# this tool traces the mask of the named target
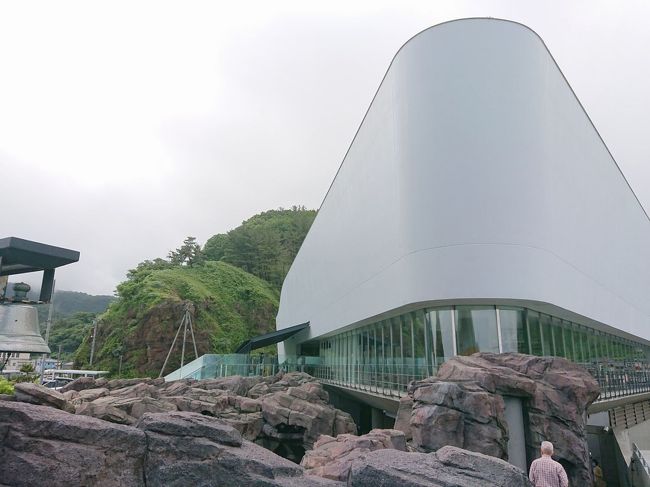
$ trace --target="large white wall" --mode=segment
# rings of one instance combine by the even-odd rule
[[[434,26],[411,39],[395,57],[379,89],[285,281],[277,320],[278,329],[309,321],[312,337],[409,304],[481,299],[547,303],[638,336],[650,339],[650,222],[541,39],[532,31],[518,23],[489,19],[467,19]]]

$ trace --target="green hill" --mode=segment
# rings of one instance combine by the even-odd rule
[[[291,209],[270,210],[256,215],[245,221],[241,225],[225,234],[214,235],[206,243],[202,252],[202,259],[227,262],[263,279],[279,289],[316,215],[316,211],[295,206]]]
[[[156,375],[159,371],[181,320],[184,302],[191,301],[195,324],[195,331],[199,355],[206,353],[232,353],[240,343],[253,336],[273,330],[279,301],[278,291],[262,280],[228,263],[207,261],[193,266],[174,265],[161,259],[142,263],[129,273],[128,279],[117,287],[118,300],[112,303],[100,319],[98,329],[93,367],[117,371],[119,356],[123,355],[123,375]],[[91,337],[89,332],[76,353],[75,360],[77,366],[88,366]],[[180,353],[177,347],[166,370],[171,371],[179,366]]]

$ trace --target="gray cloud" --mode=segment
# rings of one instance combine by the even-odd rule
[[[377,2],[342,3],[264,2],[239,6],[213,3],[170,4],[157,2],[96,4],[85,2],[34,6],[2,4],[0,10],[0,168],[4,212],[0,226],[0,236],[14,235],[81,250],[81,261],[58,271],[58,288],[110,294],[127,270],[142,260],[163,256],[189,234],[203,242],[213,234],[226,231],[258,211],[295,204],[318,207],[393,55],[408,38],[428,26],[457,17],[490,16],[522,21],[538,32],[546,42],[644,206],[650,207],[648,113],[650,109],[648,53],[650,34],[645,25],[650,9],[646,2],[625,2],[625,7],[607,2],[421,1],[396,4]]]

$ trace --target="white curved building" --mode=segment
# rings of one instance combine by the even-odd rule
[[[309,322],[309,327],[278,346],[281,355],[319,356],[322,363],[340,366],[337,373],[350,374],[361,363],[386,379],[386,372],[401,386],[399,375],[429,375],[447,356],[484,351],[511,351],[564,356],[580,362],[603,361],[619,362],[650,359],[650,220],[539,35],[519,23],[492,19],[463,19],[431,27],[409,40],[394,57],[283,285],[277,323],[278,330]]]

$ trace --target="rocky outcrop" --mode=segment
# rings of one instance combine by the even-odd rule
[[[29,382],[21,382],[14,385],[14,393],[17,401],[41,405],[49,406],[70,412],[74,412],[74,406],[68,402],[64,396],[60,393],[51,389],[45,387],[41,385]]]
[[[69,384],[63,394],[39,385],[30,384],[17,388],[17,400],[47,405],[120,424],[135,425],[144,414],[182,411],[216,417],[238,430],[244,439],[255,442],[298,463],[305,451],[311,448],[321,434],[333,436],[344,433],[356,433],[356,426],[350,415],[328,404],[328,394],[314,378],[305,373],[288,373],[267,378],[234,376],[216,379],[198,380],[183,380],[165,383],[163,379],[119,379],[113,380],[82,378]]]
[[[538,357],[513,353],[501,354],[479,353],[468,357],[454,357],[441,366],[436,377],[412,383],[405,398],[401,400],[395,428],[404,431],[416,449],[426,452],[435,451],[447,444],[507,460],[508,425],[505,417],[503,396],[514,396],[522,398],[527,414],[529,426],[527,450],[531,458],[537,457],[541,441],[548,440],[554,443],[556,458],[565,466],[572,485],[590,485],[591,477],[584,418],[587,407],[599,396],[598,384],[585,369],[565,359],[549,357]]]
[[[337,482],[304,475],[303,468],[244,439],[236,429],[218,419],[190,412],[144,413],[135,426],[121,425],[86,416],[71,414],[54,408],[11,401],[0,401],[0,483],[17,487],[43,485],[55,487],[72,485],[131,486],[159,485],[172,486],[202,486],[225,485],[277,487],[284,486],[342,486]]]
[[[406,451],[406,440],[403,432],[389,429],[387,430],[375,429],[366,435],[358,436],[347,434],[341,434],[335,438],[327,435],[322,435],[311,450],[307,451],[301,462],[307,473],[334,480],[344,481],[348,479],[352,463],[358,460],[362,461],[369,452],[381,449],[388,449]]]
[[[74,415],[54,408],[18,402],[0,401],[0,483],[18,487],[44,485],[52,486],[89,485],[116,486],[143,486],[143,469],[146,447],[145,433],[138,429],[104,421],[91,417]]]
[[[351,467],[347,485],[351,487],[377,487],[384,486],[417,487],[533,487],[524,472],[504,461],[490,456],[464,450],[455,447],[447,446],[433,453],[410,453],[386,449],[371,452],[353,463]]]

